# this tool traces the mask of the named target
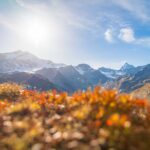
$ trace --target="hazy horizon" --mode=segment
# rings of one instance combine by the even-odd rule
[[[48,59],[54,62],[75,65],[82,63],[88,64],[95,68],[103,66],[113,68],[119,68],[126,62],[133,65],[138,66],[149,64],[150,48],[150,31],[149,27],[150,23],[150,9],[149,11],[150,2],[143,0],[108,0],[107,2],[104,0],[71,0],[73,1],[65,0],[36,0],[38,1],[30,0],[6,0],[0,2],[0,38],[1,42],[0,47],[0,52],[7,52],[19,50],[28,51],[41,58]]]

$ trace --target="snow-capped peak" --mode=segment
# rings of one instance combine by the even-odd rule
[[[21,72],[32,72],[40,68],[58,68],[62,66],[64,66],[64,64],[58,64],[51,62],[53,61],[41,59],[29,52],[19,50],[19,51],[10,52],[6,53],[0,53],[0,72],[3,73],[18,71]]]
[[[127,63],[126,63],[119,69],[122,71],[131,69],[136,68],[134,66]]]
[[[94,70],[92,67],[87,64],[79,64],[79,65],[75,67],[78,72],[83,75],[84,73],[89,72]]]

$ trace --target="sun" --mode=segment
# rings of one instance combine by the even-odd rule
[[[66,31],[63,25],[55,18],[51,16],[37,15],[36,16],[32,15],[24,15],[26,16],[22,17],[18,23],[17,27],[17,31],[23,42],[27,44],[31,47],[36,48],[49,48],[53,49],[53,47],[57,47],[64,39],[65,31]]]
[[[40,18],[34,18],[30,19],[26,21],[25,20],[24,27],[24,32],[23,34],[26,39],[35,44],[38,44],[42,43],[46,41],[49,35],[50,30],[50,26],[48,22],[47,21]]]
[[[28,25],[25,30],[26,30],[26,34],[27,38],[29,38],[31,41],[39,43],[40,42],[44,41],[48,35],[48,33],[49,29],[47,25],[42,22],[38,21],[34,22],[33,23]]]

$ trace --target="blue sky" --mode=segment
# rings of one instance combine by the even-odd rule
[[[0,52],[5,52],[19,50],[28,51],[40,57],[49,59],[55,62],[61,62],[75,65],[81,63],[87,63],[94,67],[107,66],[105,67],[119,68],[123,63],[127,62],[136,66],[150,63],[150,8],[150,2],[147,0],[0,0]]]

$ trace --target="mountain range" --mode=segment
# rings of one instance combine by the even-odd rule
[[[141,87],[146,83],[150,83],[150,64],[136,67],[127,63],[124,64],[121,68],[117,70],[103,67],[96,69],[92,68],[89,64],[80,64],[76,66],[68,65],[61,63],[55,63],[49,60],[42,59],[28,52],[18,50],[14,52],[6,53],[0,53],[0,83],[5,82],[15,82],[26,85],[28,87],[33,88],[39,90],[43,90],[56,89],[60,91],[66,91],[71,93],[77,90],[85,90],[89,87],[93,88],[93,87],[97,85],[101,85],[110,88],[116,88],[123,92],[130,92],[137,89],[137,88]]]

